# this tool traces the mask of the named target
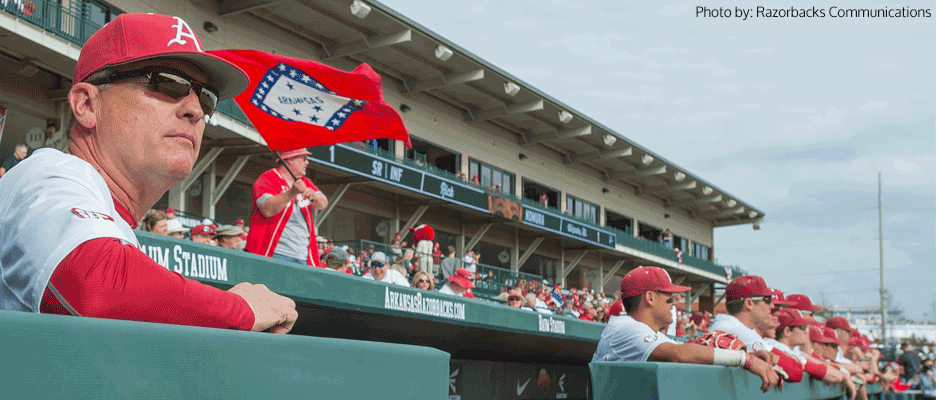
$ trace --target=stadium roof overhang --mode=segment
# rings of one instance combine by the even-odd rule
[[[386,83],[395,85],[400,93],[409,98],[427,98],[447,104],[459,110],[465,122],[493,128],[524,146],[539,146],[555,155],[557,163],[598,174],[605,182],[626,184],[634,188],[636,195],[656,200],[666,208],[683,210],[691,218],[706,221],[717,227],[751,223],[758,229],[764,213],[635,143],[627,138],[500,69],[378,2],[355,0],[323,1],[295,0],[253,0],[236,2],[221,1],[218,14],[223,17],[241,14],[281,28],[287,34],[306,41],[322,61],[345,58],[367,63],[383,74]]]

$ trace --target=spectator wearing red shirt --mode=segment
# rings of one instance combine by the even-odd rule
[[[307,156],[311,154],[304,148],[294,150],[279,152],[280,160],[278,166],[263,173],[253,185],[250,219],[251,230],[248,235],[246,249],[252,253],[296,263],[315,266],[321,263],[312,216],[312,210],[322,210],[329,204],[326,196],[305,176],[308,164]],[[293,181],[290,171],[300,177]]]

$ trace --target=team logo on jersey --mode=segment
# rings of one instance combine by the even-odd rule
[[[647,336],[643,339],[643,340],[648,343],[650,343],[654,342],[658,339],[658,335],[656,334],[652,334]]]
[[[99,219],[103,220],[114,221],[113,218],[105,214],[93,211],[88,211],[83,209],[77,208],[71,208],[71,211],[76,215],[81,218],[92,219]]]
[[[251,103],[264,112],[287,121],[304,123],[319,126],[331,130],[337,130],[354,113],[362,109],[367,101],[342,97],[302,70],[282,62],[267,71],[263,78],[257,86],[251,99]]]

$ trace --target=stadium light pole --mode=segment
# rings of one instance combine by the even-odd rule
[[[881,338],[886,342],[886,320],[887,312],[885,294],[885,281],[883,257],[882,217],[881,196],[881,173],[879,170],[878,177],[878,202],[879,224],[879,253],[880,283],[880,294],[881,320]]]

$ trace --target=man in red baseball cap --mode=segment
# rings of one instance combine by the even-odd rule
[[[253,185],[250,218],[250,228],[245,249],[252,253],[305,265],[316,266],[320,264],[320,260],[312,214],[312,210],[322,210],[329,204],[326,196],[305,176],[309,162],[307,156],[311,154],[306,148],[279,152],[278,166],[263,173]],[[294,180],[291,174],[296,174],[299,178]]]
[[[785,299],[793,303],[793,307],[799,310],[803,314],[808,315],[812,315],[813,312],[822,310],[821,307],[814,306],[810,299],[807,295],[803,294],[790,294]]]
[[[260,331],[289,332],[297,318],[294,302],[259,285],[241,283],[226,292],[183,277],[159,265],[140,251],[132,228],[172,185],[191,174],[199,152],[207,117],[215,111],[219,100],[239,95],[248,85],[248,76],[238,67],[204,51],[198,38],[186,22],[178,17],[150,14],[121,14],[93,34],[81,49],[68,99],[73,121],[67,128],[68,155],[55,149],[41,149],[5,175],[0,185],[0,215],[9,216],[1,221],[0,262],[0,303],[4,309]]]
[[[803,374],[802,367],[796,359],[779,350],[775,350],[764,338],[760,332],[766,332],[780,326],[773,301],[776,292],[767,285],[762,277],[751,275],[746,275],[735,278],[725,287],[726,308],[729,314],[721,314],[717,315],[711,328],[712,331],[722,331],[732,334],[746,344],[748,351],[763,351],[770,352],[778,356],[778,365],[782,368],[786,375],[784,379],[791,382],[798,382],[802,380]]]
[[[680,293],[687,291],[690,287],[675,285],[666,271],[659,267],[639,267],[626,274],[621,283],[622,305],[627,314],[613,318],[608,323],[601,335],[592,361],[615,361],[634,362],[657,361],[720,365],[742,367],[759,376],[762,380],[761,390],[765,392],[778,385],[779,379],[776,373],[772,369],[772,364],[742,350],[732,350],[713,348],[697,344],[685,343],[680,344],[659,332],[672,322],[671,310]]]
[[[797,349],[806,348],[810,346],[809,323],[795,308],[788,308],[779,311],[779,326],[776,331],[776,339],[766,339],[768,343],[781,351],[797,358],[803,366],[804,371],[808,373],[813,379],[821,380],[827,384],[839,384],[846,378],[837,368],[831,367],[822,361],[813,357],[807,352]]]

